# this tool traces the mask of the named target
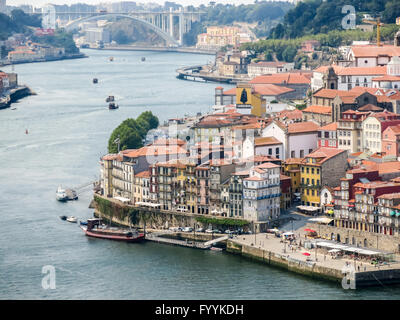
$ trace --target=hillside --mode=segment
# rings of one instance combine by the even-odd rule
[[[372,16],[381,16],[382,22],[391,24],[395,23],[396,17],[400,17],[400,6],[398,0],[310,0],[306,0],[297,4],[296,7],[288,11],[285,16],[283,22],[271,30],[270,37],[275,39],[290,38],[294,38],[311,34],[326,33],[332,30],[343,30],[342,25],[342,21],[346,14],[342,13],[342,8],[346,5],[351,5],[355,8],[357,19],[357,24],[362,23],[363,14],[369,14]]]

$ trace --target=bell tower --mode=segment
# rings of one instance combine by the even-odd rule
[[[338,77],[335,72],[333,67],[329,67],[327,72],[323,77],[324,88],[327,89],[332,89],[337,90],[338,88]]]

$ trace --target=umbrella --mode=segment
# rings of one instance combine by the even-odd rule
[[[304,229],[304,231],[311,232],[312,233],[317,231],[310,229],[309,229]]]
[[[303,255],[308,256],[312,255],[311,254],[307,252],[304,252]]]

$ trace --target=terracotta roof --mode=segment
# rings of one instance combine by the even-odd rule
[[[313,132],[317,132],[320,127],[319,125],[314,122],[310,121],[306,121],[308,122],[304,122],[290,123],[288,125],[288,133],[291,134],[302,133]]]
[[[267,163],[263,163],[257,166],[256,168],[265,169],[275,168],[279,168],[280,166],[270,162],[265,162]]]
[[[384,110],[384,109],[379,107],[375,105],[369,104],[363,106],[359,108],[358,107],[358,111],[375,111],[379,112]]]
[[[146,146],[139,149],[135,149],[125,150],[122,152],[124,156],[131,158],[135,158],[143,156],[147,156],[151,157],[152,156],[156,157],[161,155],[182,154],[186,154],[187,152],[185,149],[179,146],[174,145],[166,146],[156,146],[150,145],[152,146]]]
[[[289,158],[285,160],[285,164],[301,164],[304,159],[305,158]]]
[[[259,94],[262,95],[273,96],[280,95],[286,93],[296,91],[293,89],[281,86],[278,86],[274,84],[253,84],[254,92]]]
[[[322,114],[331,114],[332,108],[327,106],[313,105],[311,106],[309,106],[302,111],[303,112],[315,113]]]
[[[393,193],[385,194],[378,196],[379,197],[377,198],[390,200],[395,199],[400,199],[400,194],[399,192],[397,193]]]
[[[311,153],[306,156],[305,158],[323,158],[317,163],[319,164],[323,163],[328,160],[337,155],[348,151],[346,150],[344,150],[333,148],[320,147]]]
[[[387,71],[387,67],[385,66],[378,66],[374,67],[345,67],[338,69],[337,75],[341,76],[342,75],[386,75]]]
[[[386,76],[377,77],[372,79],[372,81],[379,81],[396,82],[400,82],[400,78],[399,76],[395,76],[385,75]]]
[[[371,45],[365,45],[363,46],[353,46],[351,49],[353,53],[356,58],[365,57],[390,56],[388,57],[399,56],[400,56],[400,47],[396,47],[392,45],[377,46]]]
[[[118,154],[108,154],[104,156],[103,155],[102,160],[110,161],[111,160],[122,160],[122,157]]]
[[[146,178],[150,177],[150,172],[146,170],[144,171],[143,171],[139,173],[135,174],[135,177],[142,178]]]
[[[254,177],[245,178],[244,180],[249,181],[261,181],[265,180],[261,178],[256,176],[252,176]]]
[[[254,84],[309,84],[311,83],[311,79],[307,76],[305,74],[299,73],[279,73],[281,74],[268,75],[264,75],[256,77],[249,82],[249,83]]]
[[[180,139],[172,138],[164,139],[166,138],[160,138],[153,142],[152,145],[156,146],[160,146],[175,145],[182,146],[186,144],[186,142]]]
[[[278,118],[282,118],[286,117],[288,119],[302,119],[302,111],[297,109],[293,110],[283,110],[277,113],[276,116]]]
[[[336,131],[337,129],[338,124],[337,122],[333,122],[329,124],[319,128],[318,131]]]
[[[281,144],[283,143],[274,137],[259,137],[254,139],[255,145],[256,146],[273,145]]]
[[[319,90],[313,94],[314,97],[327,98],[333,99],[334,98],[337,96],[343,97],[344,96],[349,96],[353,97],[357,95],[351,92],[352,91],[348,91],[329,89],[321,89]]]

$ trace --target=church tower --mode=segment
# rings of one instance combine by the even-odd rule
[[[337,90],[338,88],[338,77],[335,72],[333,67],[329,67],[327,72],[323,77],[324,88],[327,89],[332,89]]]

